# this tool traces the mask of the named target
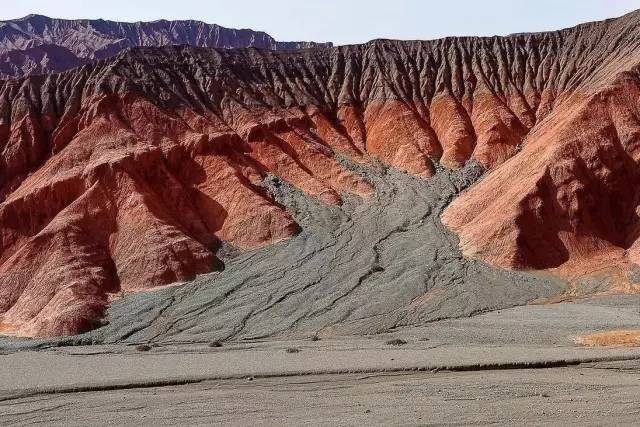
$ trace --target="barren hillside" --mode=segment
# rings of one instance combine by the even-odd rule
[[[66,73],[0,82],[0,324],[3,332],[21,335],[66,335],[87,331],[109,320],[102,339],[121,340],[140,334],[146,339],[178,335],[189,339],[269,336],[281,333],[368,332],[520,304],[564,293],[563,280],[517,269],[546,269],[570,263],[572,270],[587,274],[595,257],[629,267],[637,260],[638,208],[640,83],[639,13],[555,32],[487,38],[453,38],[420,42],[378,40],[362,45],[280,52],[254,49],[224,50],[188,47],[136,48]],[[113,297],[195,278],[199,279],[183,286],[130,295],[118,300],[105,319],[105,311]],[[458,234],[461,243],[439,222],[442,211],[444,223]]]

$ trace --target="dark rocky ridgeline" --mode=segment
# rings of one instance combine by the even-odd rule
[[[76,20],[57,19],[39,15],[30,15],[23,18],[0,22],[0,78],[10,78],[64,71],[84,64],[91,61],[111,57],[128,48],[142,46],[187,45],[201,47],[226,48],[239,48],[252,47],[277,50],[290,50],[317,47],[329,47],[332,43],[298,42],[280,42],[264,32],[247,29],[232,29],[193,20],[141,22],[130,23],[101,20],[80,19]]]
[[[599,252],[603,256],[632,247],[637,230],[632,213],[639,198],[623,186],[636,181],[639,52],[638,12],[621,18],[554,32],[490,38],[453,38],[421,42],[378,40],[363,45],[281,52],[255,49],[212,49],[188,47],[136,48],[65,73],[0,82],[0,284],[0,329],[23,335],[71,335],[99,326],[112,295],[195,279],[196,275],[222,270],[183,287],[130,296],[115,304],[107,330],[111,340],[125,339],[144,329],[144,339],[190,330],[190,335],[214,339],[324,330],[367,331],[520,304],[561,291],[558,281],[507,271],[461,257],[455,236],[441,226],[440,214],[461,237],[463,252],[502,268],[549,268]],[[139,313],[140,323],[131,330],[130,313]],[[485,170],[488,176],[469,188]],[[589,214],[597,204],[599,220]]]

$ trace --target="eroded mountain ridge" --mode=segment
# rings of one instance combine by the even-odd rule
[[[353,194],[364,201],[377,197],[375,181],[347,166],[342,158],[366,168],[378,161],[428,181],[439,170],[455,170],[472,161],[490,173],[455,201],[443,214],[444,222],[459,234],[464,253],[499,267],[539,269],[570,265],[580,272],[599,257],[625,264],[635,262],[637,176],[639,59],[638,13],[556,32],[487,38],[453,38],[424,42],[378,40],[363,45],[281,52],[252,49],[222,50],[187,47],[137,48],[69,72],[0,82],[0,219],[0,310],[3,330],[22,335],[54,335],[79,333],[99,325],[111,295],[194,279],[195,275],[223,268],[215,253],[224,243],[243,250],[261,248],[294,236],[301,228],[264,182],[274,175],[326,204],[339,206]]]

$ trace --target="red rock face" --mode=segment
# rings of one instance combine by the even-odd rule
[[[55,129],[52,137],[31,138],[29,143],[50,146],[55,152],[26,175],[20,173],[46,155],[36,155],[15,165],[14,182],[7,181],[3,189],[8,195],[0,207],[2,222],[0,269],[0,295],[3,332],[25,335],[60,335],[76,333],[95,327],[103,316],[109,294],[127,292],[193,279],[196,274],[213,271],[221,265],[213,253],[223,239],[242,249],[253,249],[285,239],[297,233],[299,228],[290,216],[266,194],[259,184],[268,172],[278,175],[307,192],[329,203],[341,203],[341,191],[369,197],[373,190],[370,184],[338,165],[331,149],[318,140],[313,122],[299,124],[295,127],[282,123],[274,129],[254,130],[251,137],[243,140],[215,115],[207,117],[185,108],[171,114],[137,95],[128,93],[121,96],[103,96],[85,100],[73,120],[73,131],[63,132],[64,125]],[[23,143],[25,131],[39,128],[44,118],[27,118],[15,122],[19,132],[12,129],[6,144]],[[314,113],[322,134],[345,137],[318,113]],[[339,149],[344,142],[336,136],[333,144]]]
[[[636,251],[638,194],[635,189],[640,179],[637,147],[640,142],[640,74],[636,70],[619,75],[591,93],[576,93],[568,98],[545,120],[545,126],[539,126],[530,134],[522,151],[452,203],[443,216],[443,221],[460,235],[463,252],[468,256],[481,258],[492,264],[504,267],[538,269],[558,267],[571,260],[573,269],[588,272],[590,260],[600,253],[618,253],[628,250],[628,260],[638,262]],[[500,197],[486,197],[489,193]]]
[[[341,165],[339,155],[365,165],[374,158],[428,180],[437,165],[456,169],[473,158],[489,170],[488,176],[449,206],[442,219],[459,234],[464,253],[504,267],[546,268],[610,248],[628,249],[630,261],[639,261],[636,183],[638,153],[638,54],[637,13],[617,20],[580,26],[559,32],[501,38],[467,38],[422,42],[378,41],[359,46],[280,53],[254,50],[222,50],[185,48],[139,48],[105,61],[60,75],[0,82],[0,329],[6,333],[34,336],[72,334],[91,329],[102,321],[110,296],[188,280],[221,267],[215,253],[223,240],[242,249],[258,248],[296,235],[300,226],[260,185],[268,173],[276,175],[326,204],[340,204],[346,192],[368,199],[375,191],[370,183]]]

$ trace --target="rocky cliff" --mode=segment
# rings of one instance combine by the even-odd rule
[[[639,13],[620,18],[555,32],[487,38],[453,38],[421,42],[378,40],[363,45],[281,52],[255,49],[220,50],[189,47],[137,48],[65,73],[0,82],[0,309],[3,331],[21,335],[75,334],[100,325],[111,297],[191,279],[198,274],[224,269],[224,281],[206,280],[186,294],[170,292],[138,313],[156,313],[145,326],[119,336],[123,339],[142,329],[156,337],[187,320],[191,328],[203,328],[197,317],[206,313],[224,337],[269,335],[296,328],[335,329],[343,323],[365,325],[368,318],[381,328],[523,303],[557,291],[554,286],[500,268],[544,269],[567,264],[585,272],[595,256],[626,264],[636,262],[638,169],[640,61]],[[444,210],[443,222],[458,233],[463,254],[493,264],[497,269],[458,256],[455,241],[439,224],[438,215],[458,193],[474,182],[483,170],[489,173]],[[230,254],[241,253],[240,261],[226,261]],[[284,242],[302,230],[292,245]]]
[[[276,50],[290,50],[314,47],[330,47],[331,43],[297,42],[280,42],[264,32],[245,29],[232,29],[197,21],[162,21],[129,23],[100,20],[70,20],[50,18],[42,15],[30,15],[20,19],[0,22],[0,77],[10,78],[64,71],[84,64],[91,61],[107,58],[131,47],[143,46],[187,45],[200,47],[233,48],[251,47]]]

